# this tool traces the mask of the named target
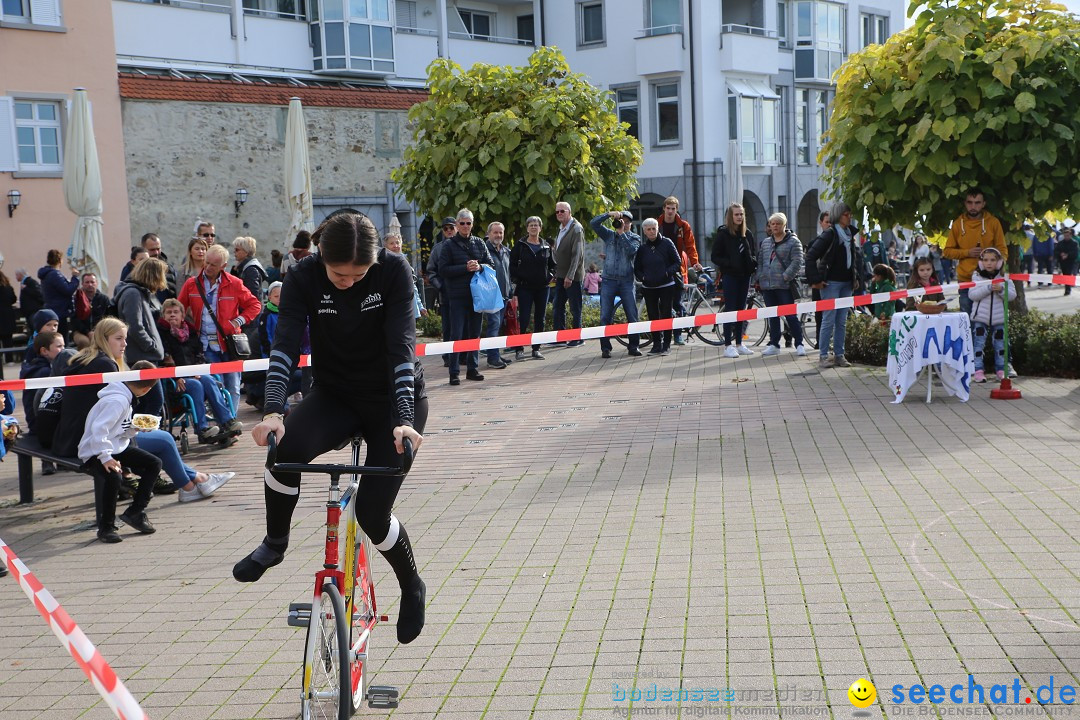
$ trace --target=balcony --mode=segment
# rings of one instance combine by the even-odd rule
[[[535,49],[531,42],[506,37],[488,36],[475,37],[467,33],[449,32],[448,52],[449,58],[464,68],[468,68],[479,62],[494,65],[510,65],[519,66],[527,64],[529,57]]]
[[[753,26],[728,24],[721,27],[720,68],[721,72],[729,72],[768,75],[776,75],[779,70],[779,45],[775,31]]]
[[[683,72],[685,65],[684,38],[681,25],[668,25],[644,29],[635,40],[636,67],[638,75],[645,76],[670,74]]]

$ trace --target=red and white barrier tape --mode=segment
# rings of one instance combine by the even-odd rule
[[[0,538],[0,556],[10,572],[64,647],[68,651],[119,720],[147,720],[148,716],[92,643],[54,597],[40,582],[7,544]]]
[[[806,302],[661,320],[486,338],[423,344],[416,344],[416,355],[420,357],[483,350],[572,341],[745,321],[856,307],[936,293],[972,288],[979,284],[1002,283],[1005,279],[999,278],[992,281],[964,282],[918,289],[902,289],[885,293]],[[215,373],[253,372],[268,370],[267,358],[177,367],[166,367],[149,370],[50,377],[24,380],[0,381],[0,390],[18,390],[102,384],[108,382],[126,382],[142,379],[180,378]],[[1080,287],[1080,276],[1037,274],[1013,274],[1008,278],[1015,281],[1046,282]],[[303,356],[301,365],[310,365],[310,356]]]

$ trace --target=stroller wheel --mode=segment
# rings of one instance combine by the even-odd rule
[[[181,431],[180,438],[180,452],[182,455],[186,455],[190,449],[188,433],[185,431]]]

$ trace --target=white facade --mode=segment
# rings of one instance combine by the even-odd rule
[[[119,66],[167,69],[187,73],[223,73],[291,77],[302,82],[326,80],[422,87],[428,63],[443,55],[466,67],[476,62],[522,64],[537,44],[559,46],[573,69],[614,94],[621,117],[633,125],[646,153],[639,174],[642,212],[653,212],[667,195],[676,194],[699,236],[709,235],[722,220],[724,208],[735,199],[744,202],[753,228],[763,229],[768,212],[783,211],[802,236],[816,231],[819,139],[826,126],[833,90],[829,78],[847,55],[903,27],[902,0],[708,0],[112,0]],[[742,198],[726,197],[737,164],[746,193]],[[732,163],[734,139],[742,162]]]

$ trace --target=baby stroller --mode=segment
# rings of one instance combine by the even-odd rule
[[[189,429],[194,433],[197,423],[195,405],[191,396],[179,390],[176,380],[172,378],[167,378],[162,381],[165,393],[165,402],[163,408],[163,425],[178,442],[179,450],[182,455],[189,451],[190,447]],[[212,375],[215,387],[220,395],[223,403],[235,414],[231,395],[225,388],[219,376]],[[223,442],[229,439],[222,435]],[[209,408],[204,411],[209,415]]]

